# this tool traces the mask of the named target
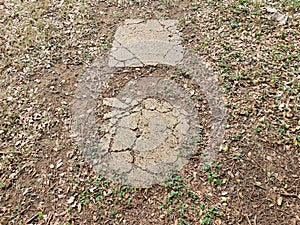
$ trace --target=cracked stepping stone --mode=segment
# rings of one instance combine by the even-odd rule
[[[187,135],[197,129],[197,121],[196,112],[191,103],[189,97],[185,96],[184,92],[175,82],[162,77],[143,77],[135,81],[127,83],[115,98],[105,98],[105,104],[111,106],[111,113],[103,114],[104,124],[108,123],[115,118],[119,120],[112,126],[108,127],[107,133],[113,133],[109,130],[115,128],[115,135],[108,136],[104,135],[100,140],[100,143],[112,143],[108,148],[109,154],[103,155],[97,167],[99,171],[106,171],[105,174],[110,178],[114,180],[115,175],[125,183],[138,186],[145,186],[147,183],[152,184],[167,178],[167,174],[180,168],[188,162],[184,157],[186,156],[185,147],[179,142],[182,142],[193,150],[197,144],[197,139],[183,141],[192,137]],[[138,111],[135,103],[127,108],[123,107],[122,99],[128,103],[139,102]],[[155,88],[161,90],[157,96],[152,95]],[[144,177],[133,178],[139,171]],[[124,153],[124,158],[125,162],[119,162],[123,158],[117,153]],[[131,167],[129,165],[128,160],[128,156],[132,157]],[[172,87],[173,93],[171,96],[167,87]],[[190,113],[181,113],[183,108]],[[110,142],[106,138],[110,137]],[[116,160],[114,165],[112,160]],[[133,169],[128,172],[130,167]]]
[[[108,64],[111,67],[135,67],[147,65],[167,64],[175,66],[183,57],[183,49],[180,43],[180,37],[176,27],[177,20],[169,20],[164,22],[156,20],[150,20],[146,21],[140,20],[126,20],[123,26],[121,26],[117,29],[110,54]]]

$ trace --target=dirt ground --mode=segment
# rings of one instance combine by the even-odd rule
[[[0,140],[0,225],[13,224],[193,224],[300,225],[300,43],[300,3],[296,0],[273,1],[245,0],[232,1],[224,0],[182,1],[172,0],[150,1],[137,0],[103,1],[90,0],[84,1],[38,1],[0,0]],[[111,47],[115,31],[124,20],[131,18],[154,19],[177,19],[183,46],[201,57],[211,71],[217,75],[226,100],[227,116],[226,132],[223,146],[212,164],[203,164],[203,152],[207,143],[210,127],[209,107],[201,89],[189,77],[172,67],[160,66],[120,70],[117,79],[111,81],[103,96],[114,96],[125,83],[140,76],[164,76],[173,80],[188,93],[194,93],[192,98],[198,111],[202,132],[199,148],[191,155],[189,163],[177,174],[172,175],[166,182],[147,188],[137,188],[113,183],[94,171],[77,147],[71,132],[72,122],[71,108],[79,78],[97,57],[107,53]]]

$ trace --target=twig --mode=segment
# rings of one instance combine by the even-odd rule
[[[22,214],[30,208],[30,204],[28,207],[22,210],[19,214],[20,216]]]
[[[38,213],[36,214],[28,220],[27,220],[26,224],[28,224],[32,222],[33,220],[37,218],[39,214]]]
[[[255,160],[253,158],[251,161],[253,162],[265,172],[267,171]]]
[[[257,215],[255,215],[254,218],[254,225],[257,225],[256,221],[257,219]]]
[[[252,225],[250,220],[247,214],[246,213],[246,218],[249,224],[250,225]]]
[[[296,194],[284,193],[280,193],[281,196],[287,197],[291,197],[298,198],[298,195]]]
[[[47,220],[47,225],[51,223],[50,222],[53,216],[53,215],[52,213],[49,217],[48,222]]]
[[[254,186],[260,188],[264,190],[268,189],[264,187],[257,184],[254,184]]]

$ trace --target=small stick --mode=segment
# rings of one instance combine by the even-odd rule
[[[26,224],[28,224],[34,220],[34,219],[38,217],[39,214],[38,213],[36,214],[28,220],[27,220]]]
[[[257,215],[255,215],[254,218],[254,225],[257,225],[256,221],[257,219]]]
[[[246,217],[246,218],[249,224],[250,225],[252,225],[250,220],[247,214]]]
[[[296,194],[284,193],[280,193],[281,196],[288,197],[293,197],[298,198],[298,195]]]
[[[254,184],[254,186],[260,188],[264,190],[266,190],[266,188],[257,184]]]
[[[53,216],[53,215],[52,213],[49,217],[48,222],[47,220],[47,225],[51,223],[50,222]]]
[[[20,213],[20,216],[22,214],[30,208],[30,206],[26,207],[28,208],[23,209]]]

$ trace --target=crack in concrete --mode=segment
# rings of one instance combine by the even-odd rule
[[[126,64],[126,61],[130,61],[131,60],[136,59],[141,63],[142,67],[146,65],[142,62],[142,60],[137,57],[135,53],[134,53],[128,48],[117,40],[114,40],[121,46],[116,49],[123,48],[133,55],[135,57],[131,58],[121,61],[122,62],[124,63],[124,68]],[[116,61],[120,61],[118,59],[111,55],[113,54],[111,52],[110,56],[114,58]]]
[[[168,56],[172,50],[181,54],[183,52],[175,50],[176,46],[178,49],[180,42],[180,37],[178,32],[176,32],[176,24],[175,20],[169,21],[164,21],[150,20],[136,23],[131,21],[127,20],[124,25],[117,30],[113,44],[113,48],[110,54],[112,61],[108,64],[113,67],[126,66],[144,66],[149,63],[157,65],[161,60],[168,62],[172,64],[176,64],[179,60],[175,60],[173,55],[170,59]],[[145,46],[148,42],[152,44],[145,49],[152,48],[154,55],[149,58],[145,55],[150,53],[143,50],[142,46],[135,50],[134,46],[144,45]],[[118,53],[122,49],[129,53],[131,55]]]
[[[127,112],[134,111],[137,105],[141,105],[141,111],[136,112],[138,116],[138,118],[134,141],[131,146],[127,146],[127,148],[122,150],[118,150],[114,149],[112,144],[110,144],[109,148],[109,154],[116,153],[129,152],[132,157],[132,161],[131,162],[132,168],[136,168],[138,166],[136,157],[141,154],[138,149],[137,141],[139,140],[138,135],[140,129],[144,130],[144,126],[148,124],[151,119],[146,116],[145,112],[148,111],[154,113],[152,116],[156,113],[160,114],[165,115],[164,117],[168,118],[168,114],[173,114],[171,115],[175,118],[172,111],[176,109],[175,108],[167,110],[166,109],[164,113],[156,110],[164,105],[165,100],[160,96],[154,103],[152,99],[151,101],[155,104],[151,110],[151,105],[146,106],[146,102],[150,98],[143,98],[139,101],[128,108],[123,110],[124,109],[118,109],[118,112],[111,116],[105,118],[108,120],[110,120],[115,117],[117,118],[117,122],[115,124],[116,129],[122,128],[130,130],[131,124],[131,113],[125,114]],[[181,119],[178,117],[175,122],[172,126],[168,128],[171,132],[167,136],[165,142],[168,143],[169,141],[176,140],[174,144],[177,145],[179,141],[179,136],[178,138],[179,133],[177,134],[173,133],[176,131],[173,128],[179,124]],[[164,159],[160,159],[161,162],[157,162],[154,164],[160,167],[160,168],[164,168],[166,164]],[[163,78],[159,78],[154,80],[153,82],[156,86],[163,82]],[[158,174],[148,169],[142,166],[139,166],[140,169],[144,168],[143,171],[147,172],[151,171],[153,175]],[[106,99],[106,105],[113,105],[113,103],[109,104],[109,100],[116,102],[114,99]],[[126,100],[130,102],[129,104],[132,104],[133,100],[127,98]],[[146,155],[142,156],[139,156],[139,158],[150,157]],[[182,112],[178,112],[177,115],[183,116]],[[173,163],[176,162],[177,158],[176,156],[176,160],[173,160]],[[120,103],[125,103],[119,99]],[[125,123],[120,122],[125,119]],[[115,139],[115,135],[110,138]],[[106,161],[104,157],[102,161]],[[172,138],[168,137],[171,134]],[[156,149],[157,147],[160,145],[156,145]],[[123,175],[126,173],[122,173]]]

